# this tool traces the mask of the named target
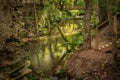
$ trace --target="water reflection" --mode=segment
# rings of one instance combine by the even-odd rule
[[[63,55],[66,53],[67,49],[67,45],[63,39],[61,37],[57,38],[49,38],[48,36],[48,39],[43,41],[39,42],[39,44],[35,43],[37,44],[33,44],[39,46],[39,47],[40,48],[35,50],[39,50],[36,54],[32,54],[31,56],[32,60],[31,58],[32,66],[33,66],[35,70],[39,70],[47,72],[45,71],[51,71],[51,70],[55,65],[56,67],[57,62],[58,63],[62,56]],[[34,48],[36,47],[31,46]]]

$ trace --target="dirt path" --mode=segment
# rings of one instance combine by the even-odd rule
[[[112,75],[114,75],[112,71],[113,71],[113,63],[112,54],[108,53],[102,53],[104,52],[93,50],[95,49],[89,49],[91,50],[87,50],[79,51],[72,55],[70,59],[67,67],[68,71],[68,74],[74,78],[80,80],[78,79],[82,79],[84,78],[86,80],[108,80],[108,79],[110,80],[114,80],[114,76]]]

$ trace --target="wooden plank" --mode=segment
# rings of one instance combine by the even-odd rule
[[[103,28],[104,25],[109,23],[108,18],[107,20],[97,26],[96,28],[100,29]],[[120,16],[120,12],[117,13],[117,14],[112,17],[116,16],[119,17]]]
[[[10,78],[9,80],[17,80],[23,77],[32,72],[32,70],[28,68],[23,68],[20,73],[21,73],[21,74],[14,78]]]
[[[25,64],[23,64],[19,66],[12,70],[9,74],[11,75],[15,73],[24,67],[25,67]]]

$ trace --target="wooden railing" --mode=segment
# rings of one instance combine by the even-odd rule
[[[97,26],[95,32],[96,33],[95,37],[96,35],[95,39],[95,43],[96,49],[99,49],[99,44],[100,42],[99,37],[101,36],[100,32],[103,28],[104,29],[105,26],[106,28],[109,23],[109,20],[107,20],[105,21],[99,25]],[[113,23],[114,27],[114,31],[118,39],[119,30],[118,32],[119,26],[118,25],[119,23],[118,18],[120,18],[120,11],[119,13],[113,16],[113,20],[114,18]]]

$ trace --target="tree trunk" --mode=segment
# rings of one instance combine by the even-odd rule
[[[86,10],[85,11],[85,15],[84,19],[85,23],[84,30],[84,44],[86,49],[87,49],[91,48],[91,34],[90,33],[91,23],[90,23],[92,11],[92,0],[87,1],[89,0],[84,0],[86,4],[85,5]]]

